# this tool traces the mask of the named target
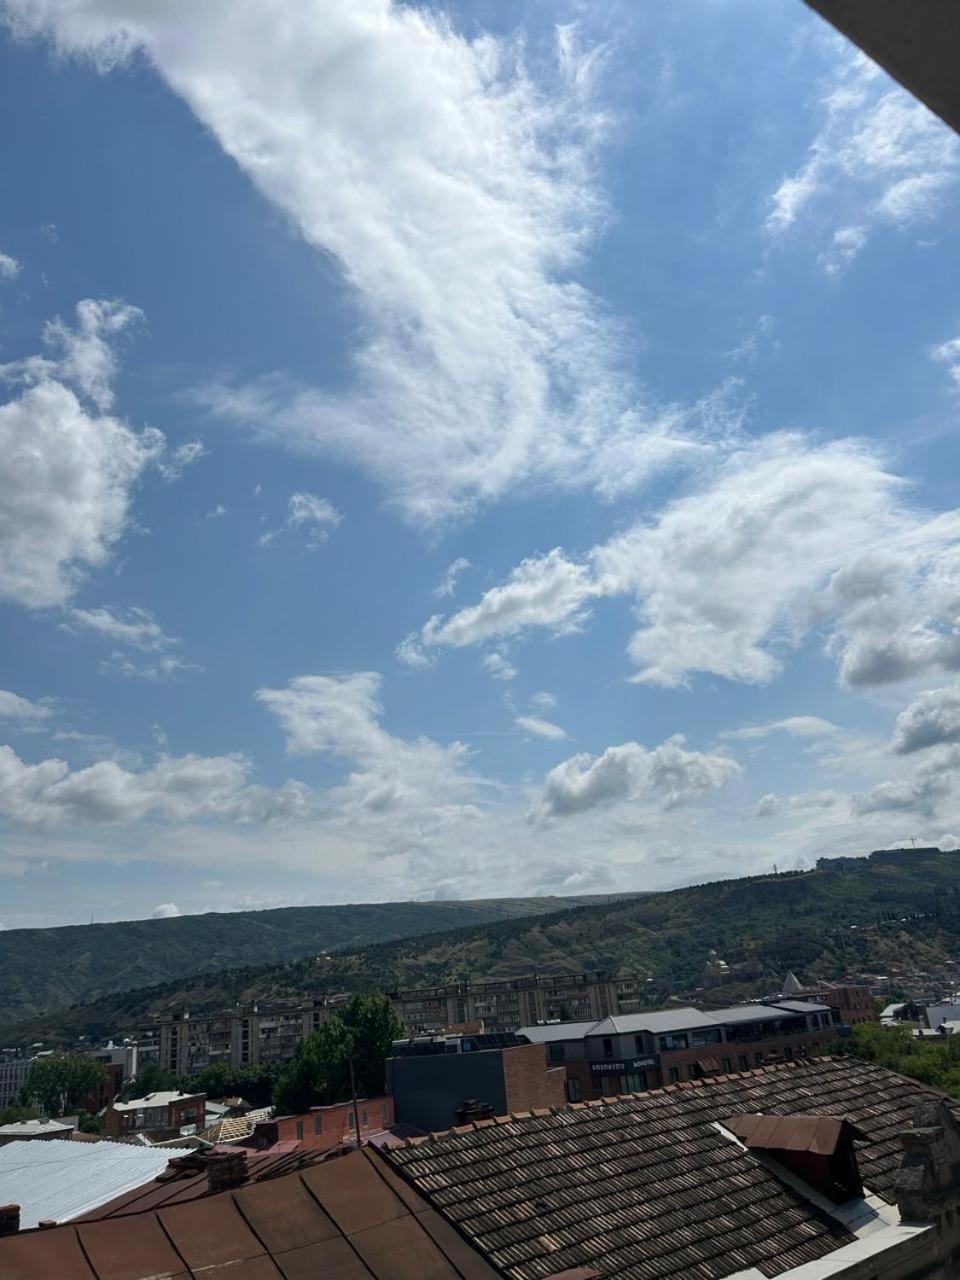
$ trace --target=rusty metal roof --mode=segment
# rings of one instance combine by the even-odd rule
[[[828,1156],[833,1155],[845,1127],[851,1136],[865,1139],[865,1135],[842,1118],[824,1115],[801,1115],[787,1116],[752,1113],[730,1117],[722,1123],[749,1149],[759,1149],[804,1152]]]
[[[493,1280],[498,1273],[374,1153],[355,1151],[280,1177],[199,1199],[170,1204],[129,1217],[114,1217],[0,1237],[0,1274],[7,1280],[217,1280],[371,1280]]]
[[[864,1185],[890,1201],[902,1149],[897,1135],[910,1124],[915,1098],[932,1091],[874,1065],[853,1059],[820,1058],[679,1084],[644,1094],[483,1121],[390,1150],[383,1155],[512,1280],[537,1280],[548,1273],[591,1264],[603,1275],[645,1280],[682,1276],[687,1280],[717,1280],[750,1267],[769,1278],[822,1257],[852,1240],[847,1231],[718,1130],[716,1123],[743,1114],[848,1117],[866,1137],[856,1150]],[[823,1131],[810,1135],[810,1141],[825,1141]]]

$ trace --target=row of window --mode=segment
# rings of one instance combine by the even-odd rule
[[[386,1128],[390,1122],[390,1109],[388,1103],[382,1103],[381,1108],[381,1127]],[[319,1112],[314,1114],[314,1133],[319,1136],[323,1131],[323,1113]],[[369,1109],[363,1106],[360,1110],[360,1119],[361,1129],[369,1128]],[[303,1120],[297,1120],[295,1126],[297,1140],[304,1140],[304,1124]],[[347,1113],[347,1125],[350,1130],[355,1131],[356,1123],[354,1111],[350,1109]],[[338,1113],[328,1113],[328,1119],[333,1119],[335,1128],[339,1128]]]

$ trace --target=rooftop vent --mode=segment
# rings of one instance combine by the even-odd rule
[[[493,1118],[493,1109],[491,1105],[476,1099],[469,1099],[464,1101],[455,1114],[458,1125],[463,1125],[479,1120]]]
[[[722,1123],[750,1150],[764,1152],[834,1203],[839,1204],[864,1195],[853,1143],[855,1139],[865,1140],[865,1135],[846,1119],[823,1115],[801,1115],[783,1116],[754,1113],[731,1117]]]

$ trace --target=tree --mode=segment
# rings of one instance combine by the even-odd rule
[[[46,1055],[33,1061],[23,1089],[24,1101],[40,1108],[47,1116],[58,1117],[72,1111],[107,1079],[106,1069],[97,1059],[82,1053],[69,1052]]]
[[[354,995],[346,1007],[323,1023],[317,1031],[305,1039],[294,1059],[278,1078],[274,1094],[274,1103],[278,1111],[288,1114],[304,1111],[313,1106],[345,1101],[350,1098],[350,1072],[349,1061],[352,1056],[357,1093],[361,1096],[379,1096],[385,1091],[385,1060],[390,1054],[393,1041],[403,1034],[404,1027],[388,999],[384,995]]]
[[[177,1083],[176,1079],[173,1073],[156,1062],[147,1061],[138,1071],[137,1075],[125,1082],[121,1092],[122,1099],[127,1100],[131,1098],[144,1096],[149,1093],[174,1089]]]
[[[10,1105],[0,1109],[0,1126],[8,1124],[18,1123],[39,1118],[40,1114],[37,1110],[29,1107]]]
[[[212,1063],[201,1070],[195,1081],[195,1088],[197,1092],[202,1092],[210,1098],[223,1098],[231,1095],[236,1070],[226,1063]]]

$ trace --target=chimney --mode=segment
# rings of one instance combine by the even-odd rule
[[[243,1185],[247,1179],[247,1152],[241,1149],[226,1151],[211,1151],[208,1157],[207,1164],[208,1187],[210,1192],[222,1191]]]
[[[0,1205],[0,1236],[15,1234],[20,1230],[20,1205],[16,1204]]]
[[[902,1219],[929,1222],[937,1221],[945,1212],[960,1207],[960,1126],[942,1099],[931,1097],[918,1100],[915,1105],[911,1128],[899,1134],[904,1152],[895,1183],[896,1200]]]

